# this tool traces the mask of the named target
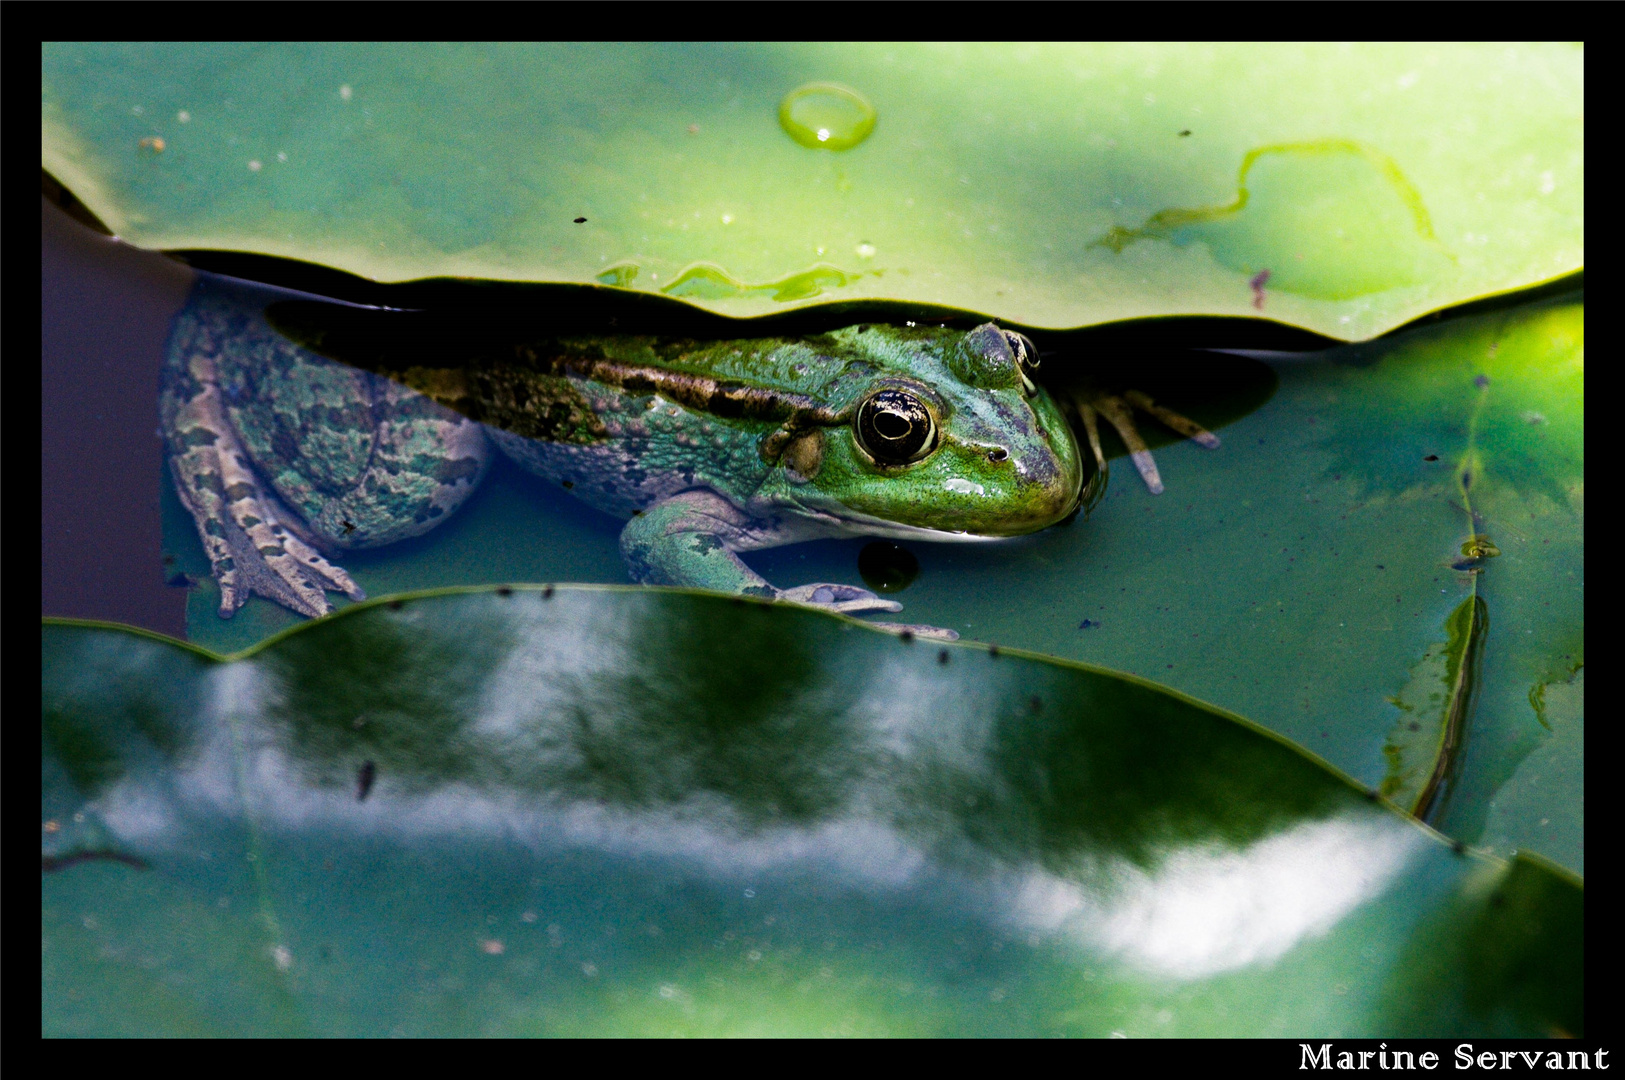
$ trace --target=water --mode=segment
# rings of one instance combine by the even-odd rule
[[[834,83],[808,83],[790,92],[779,106],[779,123],[789,136],[803,146],[841,151],[860,145],[873,131],[878,117],[875,109],[862,94],[850,88]]]

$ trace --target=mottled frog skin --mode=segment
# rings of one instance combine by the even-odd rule
[[[599,509],[627,519],[620,547],[633,580],[772,598],[847,612],[899,610],[900,603],[839,583],[775,588],[747,567],[738,553],[816,538],[855,535],[942,540],[995,539],[1040,530],[1065,518],[1078,507],[1083,468],[1073,431],[1051,397],[1029,378],[1038,361],[1030,341],[989,323],[969,331],[867,324],[806,338],[694,342],[641,337],[572,338],[517,346],[503,359],[367,372],[324,358],[285,339],[229,293],[200,287],[177,320],[165,368],[160,410],[177,491],[196,521],[221,589],[220,615],[227,618],[254,593],[312,617],[331,610],[326,592],[363,593],[333,560],[342,550],[384,545],[431,529],[466,500],[489,468],[494,448]]]

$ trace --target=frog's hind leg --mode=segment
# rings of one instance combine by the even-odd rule
[[[325,591],[339,591],[358,601],[365,595],[345,571],[327,561],[311,542],[289,526],[296,519],[256,477],[225,413],[209,357],[195,354],[189,362],[201,391],[186,402],[173,405],[173,420],[169,422],[170,465],[180,499],[194,519],[220,589],[220,617],[229,618],[255,593],[312,618],[332,610]]]
[[[1217,449],[1220,445],[1219,438],[1188,418],[1157,404],[1146,394],[1130,389],[1121,396],[1109,394],[1077,395],[1075,401],[1099,469],[1105,471],[1105,458],[1100,444],[1096,415],[1104,416],[1117,432],[1130,454],[1131,460],[1152,494],[1161,494],[1164,489],[1157,466],[1134,421],[1131,406],[1150,415],[1171,429],[1209,449]]]

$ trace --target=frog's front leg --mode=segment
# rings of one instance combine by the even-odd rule
[[[1131,459],[1152,494],[1161,494],[1164,489],[1157,466],[1134,421],[1131,406],[1152,416],[1171,429],[1209,449],[1217,449],[1220,445],[1219,438],[1190,419],[1157,404],[1148,396],[1138,391],[1130,390],[1120,396],[1103,393],[1078,392],[1073,396],[1098,468],[1104,473],[1107,467],[1099,436],[1097,416],[1103,416],[1110,422],[1129,451]]]
[[[816,584],[778,590],[744,564],[736,552],[774,546],[791,541],[774,523],[757,520],[714,492],[691,489],[655,504],[634,517],[623,530],[619,544],[633,580],[647,584],[686,586],[787,601],[844,613],[900,610],[902,605],[860,588],[838,584]]]

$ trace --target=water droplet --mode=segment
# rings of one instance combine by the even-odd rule
[[[625,262],[607,268],[596,276],[595,280],[603,284],[619,287],[629,287],[636,278],[640,268],[636,263]]]
[[[857,256],[864,259],[869,259],[874,257],[877,250],[874,245],[867,242],[860,242],[855,249]]]
[[[809,83],[790,92],[779,106],[779,123],[788,135],[803,146],[844,151],[863,142],[873,131],[878,115],[866,98],[853,89],[835,83]]]
[[[187,110],[182,110],[177,113],[177,120],[181,123],[185,123],[189,122],[191,118],[191,114]]]
[[[722,224],[727,225],[731,224],[734,220],[733,214],[724,214],[720,216]]]
[[[341,99],[346,102],[350,101],[353,93],[352,88],[346,84],[339,87],[339,95]]]
[[[258,172],[262,167],[262,163],[257,160],[250,160],[248,163],[249,170],[253,172]]]

